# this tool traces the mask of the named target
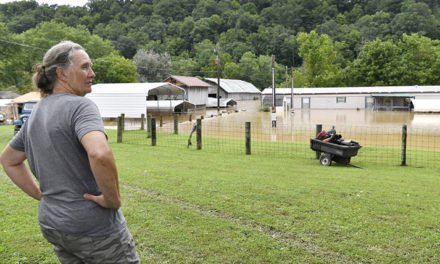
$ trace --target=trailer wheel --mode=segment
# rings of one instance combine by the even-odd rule
[[[324,153],[322,153],[320,157],[320,164],[324,166],[331,166],[332,159],[330,154]]]

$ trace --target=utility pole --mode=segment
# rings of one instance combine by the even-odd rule
[[[291,93],[291,98],[290,102],[291,112],[294,112],[294,104],[293,106],[294,97],[293,99],[294,94],[293,89],[294,91],[294,68],[295,64],[294,66],[295,58],[293,53],[292,60],[292,76]]]
[[[220,111],[220,76],[220,61],[219,50],[217,46],[217,44],[214,48],[214,52],[216,55],[215,63],[217,66],[217,108],[218,114]]]
[[[275,78],[275,57],[276,56],[272,55],[272,100],[272,106],[271,119],[272,127],[275,128],[276,128],[276,103]]]

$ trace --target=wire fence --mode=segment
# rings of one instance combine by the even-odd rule
[[[178,120],[174,122],[160,123],[154,119],[156,126],[155,144],[178,148],[197,148],[199,143],[201,150],[208,151],[238,153],[254,155],[261,155],[280,156],[296,158],[316,158],[316,154],[310,147],[310,140],[315,137],[317,130],[317,124],[308,124],[282,125],[272,128],[270,123],[250,123],[249,144],[250,149],[246,149],[246,122],[234,122],[210,118],[201,120],[200,142],[197,142],[196,121],[186,121]],[[363,166],[373,163],[384,164],[393,166],[404,165],[415,167],[428,167],[439,168],[438,161],[440,157],[440,129],[436,128],[429,129],[409,128],[404,131],[403,127],[382,127],[339,125],[337,131],[344,139],[358,141],[362,146],[357,156],[353,157],[351,163]],[[128,144],[152,145],[151,125],[147,125],[142,130],[139,124],[133,121],[124,121],[125,128],[121,134],[121,143]],[[323,130],[333,127],[328,124],[322,124]]]

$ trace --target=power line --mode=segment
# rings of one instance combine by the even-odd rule
[[[0,42],[2,42],[15,45],[21,46],[23,47],[36,49],[45,51],[45,49],[42,49],[42,48],[29,45],[21,43],[10,41],[2,39],[0,39]]]

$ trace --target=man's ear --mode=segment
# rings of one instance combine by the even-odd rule
[[[57,67],[56,71],[57,77],[57,79],[62,81],[66,81],[67,77],[65,73],[65,70],[61,67]]]

